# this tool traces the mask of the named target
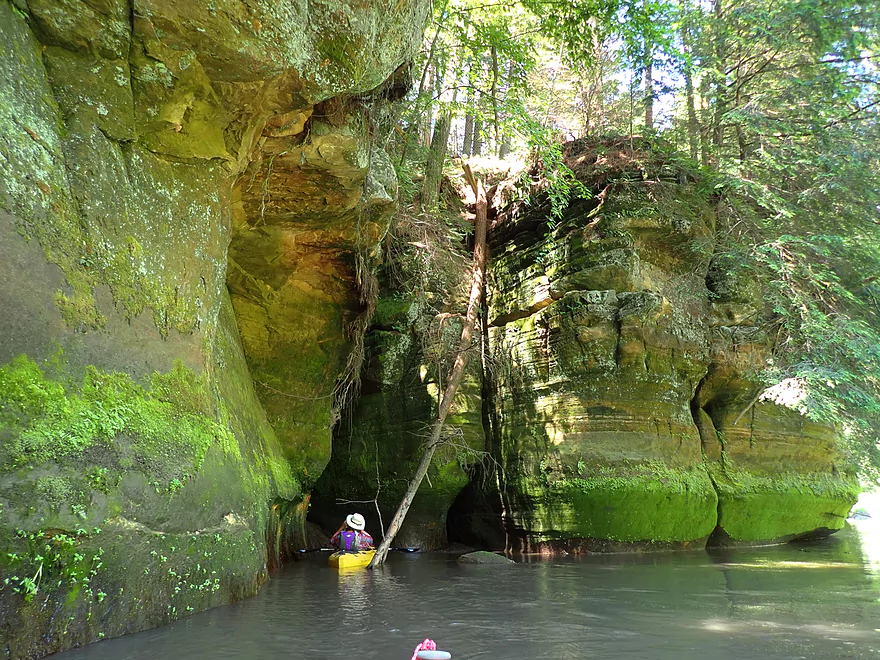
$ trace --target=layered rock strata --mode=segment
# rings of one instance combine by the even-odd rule
[[[0,639],[7,656],[31,657],[160,624],[192,612],[253,594],[267,575],[267,530],[304,530],[305,493],[329,459],[332,392],[349,350],[345,323],[360,312],[354,255],[367,259],[393,205],[396,183],[387,159],[372,144],[385,101],[398,95],[406,77],[397,73],[418,44],[428,7],[426,2],[348,4],[221,0],[209,3],[154,0],[5,0],[0,3],[0,171],[0,549]]]
[[[471,545],[525,552],[614,551],[773,543],[839,530],[858,492],[857,480],[839,453],[835,430],[811,422],[792,409],[755,396],[762,390],[757,377],[769,356],[770,341],[763,329],[771,318],[753,270],[732,262],[716,241],[718,207],[696,175],[653,156],[649,144],[637,143],[578,143],[567,146],[567,161],[594,196],[572,202],[554,218],[550,202],[514,205],[501,215],[490,236],[491,253],[482,362],[454,408],[461,416],[453,426],[472,450],[487,452],[487,461],[462,461],[462,469],[443,456],[420,489],[399,543],[431,547],[445,537]],[[364,391],[347,424],[339,427],[333,441],[333,458],[317,485],[312,517],[328,526],[353,505],[338,506],[337,499],[354,499],[369,516],[376,497],[386,522],[420,456],[419,433],[431,422],[436,406],[436,375],[418,340],[416,307],[386,292],[372,331]],[[454,340],[444,344],[450,355]]]
[[[834,432],[774,403],[752,401],[759,388],[754,378],[767,356],[768,343],[758,326],[764,318],[759,287],[747,294],[730,282],[735,274],[713,259],[715,215],[696,178],[628,152],[627,146],[570,145],[569,162],[597,196],[572,204],[555,220],[546,206],[510,216],[494,231],[489,339],[494,359],[492,442],[506,476],[500,495],[510,549],[530,551],[629,549],[635,547],[692,547],[707,543],[772,542],[840,529],[859,489],[838,455]]]

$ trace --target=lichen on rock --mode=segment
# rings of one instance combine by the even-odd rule
[[[333,387],[347,356],[346,322],[360,312],[351,255],[368,252],[383,233],[396,199],[394,169],[369,136],[371,94],[415,53],[429,6],[423,0],[350,6],[295,2],[210,2],[30,0],[0,3],[0,225],[0,410],[3,577],[19,576],[14,588],[0,587],[1,637],[12,656],[31,657],[164,623],[186,614],[253,594],[267,575],[270,530],[303,536],[295,524],[278,520],[279,510],[304,523],[309,487],[328,460]],[[320,103],[337,109],[312,118]]]
[[[492,424],[505,481],[494,497],[501,498],[509,548],[534,551],[691,547],[707,543],[772,542],[839,529],[855,494],[855,482],[836,450],[835,432],[771,403],[750,401],[760,390],[754,377],[766,358],[768,342],[754,322],[760,315],[760,285],[725,267],[723,255],[713,256],[715,219],[696,173],[666,170],[646,153],[634,158],[631,145],[595,144],[585,140],[567,145],[567,161],[596,196],[571,202],[561,218],[551,222],[549,203],[509,211],[494,233],[489,341],[500,368],[494,369]],[[592,167],[601,152],[615,167]]]

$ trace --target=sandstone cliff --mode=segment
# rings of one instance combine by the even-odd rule
[[[567,161],[595,196],[570,205],[558,221],[550,220],[547,207],[514,210],[494,234],[493,287],[489,293],[489,343],[503,366],[493,380],[492,439],[506,476],[501,496],[509,545],[525,550],[688,547],[705,544],[774,542],[841,529],[858,490],[856,479],[837,451],[835,430],[812,423],[787,408],[754,398],[760,389],[757,376],[769,354],[769,310],[763,310],[760,284],[724,262],[723,249],[717,249],[719,207],[698,176],[650,151],[650,143],[582,141],[567,145]]]
[[[385,289],[368,334],[361,398],[342,411],[335,396],[362,327],[374,304],[367,292],[397,196],[396,173],[380,141],[408,84],[407,63],[419,41],[429,5],[421,0],[364,3],[216,0],[1,0],[0,9],[0,550],[0,634],[7,656],[31,657],[148,627],[255,593],[285,548],[306,547],[309,500],[315,494],[314,520],[333,527],[343,512],[335,500],[372,500],[390,516],[420,454],[421,433],[434,415],[443,362],[421,340],[428,327],[440,338],[458,336],[455,319],[440,327],[417,304]],[[713,543],[768,543],[840,528],[857,486],[837,454],[835,433],[770,402],[755,401],[755,373],[767,355],[760,284],[724,262],[711,193],[686,171],[612,145],[574,147],[569,161],[594,194],[553,219],[545,203],[508,209],[492,231],[492,274],[485,307],[484,361],[473,360],[450,420],[455,430],[419,493],[399,543],[435,549],[453,538],[494,547],[541,551],[689,547]],[[358,504],[375,532],[379,522],[369,504]]]
[[[747,268],[730,263],[721,241],[723,210],[699,175],[655,152],[647,141],[582,142],[567,145],[567,161],[594,196],[570,203],[559,218],[552,218],[550,200],[538,193],[529,205],[520,199],[501,214],[490,235],[491,251],[482,370],[456,404],[459,427],[470,448],[488,452],[488,461],[458,448],[438,458],[410,513],[402,544],[441,544],[446,530],[452,540],[493,548],[530,552],[593,551],[703,547],[707,544],[771,543],[840,530],[858,491],[857,480],[838,450],[837,431],[811,422],[793,410],[754,397],[761,390],[758,375],[770,353],[770,310],[764,309],[761,284]],[[334,440],[333,458],[316,491],[318,510],[332,509],[332,498],[361,485],[361,499],[372,499],[380,485],[379,507],[391,511],[396,502],[393,480],[402,461],[418,460],[418,431],[433,415],[431,361],[418,351],[413,319],[401,314],[373,327],[371,389],[354,410],[351,431],[341,427]],[[447,530],[436,529],[439,512],[448,517]],[[459,490],[463,471],[471,476],[468,485]],[[387,437],[398,454],[383,445]]]
[[[356,267],[383,232],[396,198],[396,176],[377,140],[386,122],[388,104],[409,84],[405,68],[420,40],[429,5],[422,0],[371,3],[124,0],[4,0],[0,5],[0,386],[0,573],[0,639],[8,656],[29,657],[140,629],[255,593],[278,545],[301,544],[309,489],[329,459],[333,392],[350,350],[346,327],[360,312]]]

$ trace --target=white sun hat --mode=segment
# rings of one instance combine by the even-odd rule
[[[365,527],[365,520],[363,516],[359,513],[355,513],[347,516],[346,521],[349,527],[355,530],[362,531]]]

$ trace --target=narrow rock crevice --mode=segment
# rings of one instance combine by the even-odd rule
[[[696,388],[690,403],[691,415],[700,437],[702,458],[706,471],[718,498],[716,526],[707,539],[706,544],[708,548],[718,545],[718,537],[724,533],[720,523],[722,516],[722,506],[721,493],[712,468],[709,461],[709,457],[719,451],[720,444],[720,459],[723,464],[724,447],[711,415],[699,404],[702,388],[706,379],[705,375]]]

